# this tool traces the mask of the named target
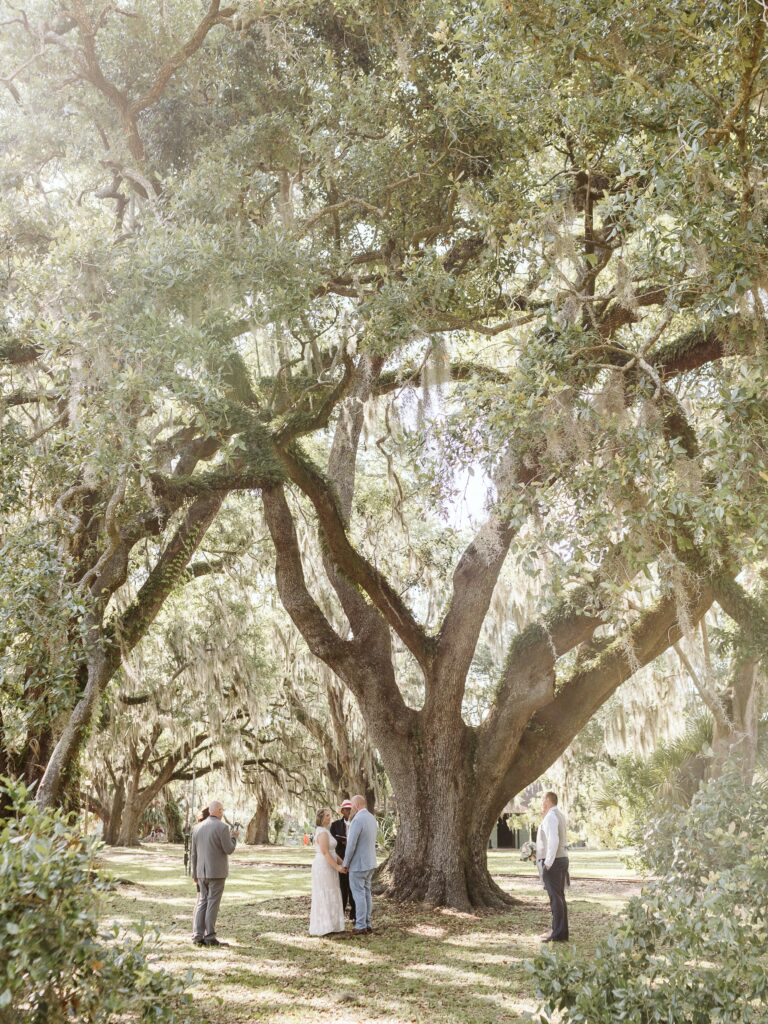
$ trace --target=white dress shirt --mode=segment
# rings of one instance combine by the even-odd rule
[[[560,845],[560,816],[556,807],[552,807],[544,817],[538,830],[536,844],[537,848],[536,855],[538,863],[544,862],[544,867],[549,871],[555,859]]]

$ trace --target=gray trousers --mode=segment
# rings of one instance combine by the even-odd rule
[[[349,875],[350,887],[356,911],[355,926],[356,930],[363,930],[368,927],[372,927],[372,890],[371,885],[375,868],[367,871],[350,870]]]
[[[569,937],[568,915],[565,897],[565,886],[568,879],[569,869],[569,861],[567,857],[555,858],[550,870],[544,869],[542,877],[543,885],[549,897],[552,916],[552,925],[551,938],[558,941],[567,941]]]
[[[208,879],[198,879],[199,891],[193,919],[193,940],[206,941],[216,936],[216,922],[225,885],[226,878]]]

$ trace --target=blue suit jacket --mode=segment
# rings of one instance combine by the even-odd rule
[[[347,826],[347,843],[344,864],[351,872],[372,870],[377,866],[376,857],[376,840],[378,828],[376,818],[366,809],[361,809]]]

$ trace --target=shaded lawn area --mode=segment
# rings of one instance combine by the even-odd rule
[[[158,961],[175,974],[192,970],[196,1020],[234,1024],[296,1024],[331,1014],[336,1024],[428,1022],[432,1024],[487,1024],[520,1020],[535,1009],[530,980],[524,965],[539,949],[539,937],[549,925],[548,903],[533,869],[505,851],[491,854],[492,869],[500,884],[521,901],[507,913],[477,916],[399,906],[379,898],[374,907],[376,934],[362,939],[318,939],[307,936],[312,851],[261,847],[240,848],[233,857],[218,923],[218,937],[231,943],[228,948],[202,949],[191,945],[191,917],[195,895],[194,884],[184,874],[180,847],[157,845],[134,850],[105,850],[101,860],[120,884],[105,908],[105,918],[126,927],[143,919],[159,928]],[[576,850],[572,858],[573,884],[569,894],[572,936],[580,951],[589,954],[629,895],[639,889],[617,858]]]

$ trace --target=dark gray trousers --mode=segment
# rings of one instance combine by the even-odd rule
[[[351,892],[350,882],[348,874],[339,874],[339,878],[342,897],[342,903],[345,916],[347,912],[347,905],[350,905],[349,915],[351,920],[355,920],[356,916],[355,902]]]
[[[198,879],[199,891],[193,919],[193,940],[206,941],[216,936],[216,922],[225,885],[226,878],[206,879]]]
[[[549,897],[552,916],[552,927],[551,936],[553,940],[567,940],[569,936],[567,907],[565,899],[565,885],[568,877],[569,861],[567,857],[555,859],[550,869],[544,868],[542,878],[543,885]]]

